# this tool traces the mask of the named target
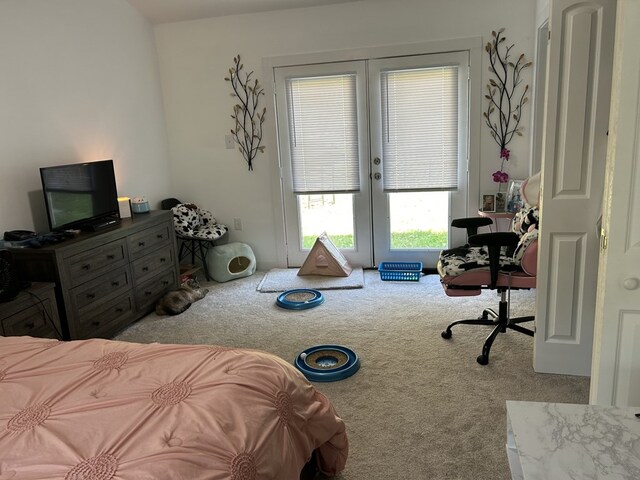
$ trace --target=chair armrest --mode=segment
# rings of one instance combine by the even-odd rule
[[[491,283],[490,287],[494,289],[496,285],[498,276],[501,247],[515,247],[519,241],[518,235],[512,232],[495,232],[475,235],[471,236],[468,240],[471,245],[480,246],[486,246],[489,254],[489,262]]]
[[[469,237],[476,234],[479,227],[487,226],[493,224],[492,219],[487,217],[469,217],[465,218],[459,218],[452,220],[451,225],[452,227],[461,228],[465,228],[467,231],[467,236]]]

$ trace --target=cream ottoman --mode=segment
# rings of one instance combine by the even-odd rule
[[[233,242],[227,244],[216,246],[209,249],[206,255],[207,266],[212,279],[218,282],[223,282],[252,275],[256,270],[256,260],[253,252],[250,246],[246,244],[238,242]]]

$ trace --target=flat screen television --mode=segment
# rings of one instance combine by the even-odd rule
[[[40,172],[50,230],[57,231],[72,229],[95,230],[117,224],[120,220],[113,160],[102,160],[93,162],[63,165],[40,168]]]

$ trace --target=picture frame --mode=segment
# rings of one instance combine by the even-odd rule
[[[524,205],[524,201],[521,195],[520,190],[524,180],[510,180],[508,185],[506,202],[506,210],[511,213],[514,213],[520,210]]]
[[[502,192],[497,192],[495,195],[495,211],[498,212],[505,212],[506,210],[506,193]]]
[[[484,212],[495,212],[496,202],[495,193],[483,193],[481,196],[480,210]]]

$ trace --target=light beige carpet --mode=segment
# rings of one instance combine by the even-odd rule
[[[268,271],[258,285],[257,290],[264,293],[282,292],[286,290],[297,289],[312,289],[323,290],[363,288],[364,284],[363,269],[356,266],[348,277],[341,277],[317,275],[311,275],[297,276],[299,268],[275,268]]]
[[[317,308],[300,311],[282,310],[275,305],[276,295],[256,292],[262,273],[223,284],[208,284],[212,292],[178,317],[158,317],[152,314],[120,333],[117,338],[129,341],[175,343],[205,343],[268,350],[291,362],[302,349],[321,343],[334,343],[348,346],[358,353],[362,366],[354,376],[338,382],[316,384],[333,402],[346,423],[350,442],[350,456],[340,480],[445,480],[449,479],[506,480],[510,478],[505,449],[506,431],[505,400],[520,400],[583,403],[588,401],[589,379],[580,377],[537,374],[532,369],[533,338],[514,332],[500,335],[494,344],[489,365],[481,366],[475,361],[489,327],[461,326],[454,330],[452,340],[441,339],[440,331],[454,319],[475,318],[485,306],[497,307],[498,298],[494,292],[485,292],[479,297],[450,298],[444,294],[436,276],[423,276],[419,282],[382,282],[377,271],[365,271],[365,288],[350,290],[328,290],[324,292],[325,302]],[[512,293],[512,314],[527,314],[533,311],[535,291]]]

